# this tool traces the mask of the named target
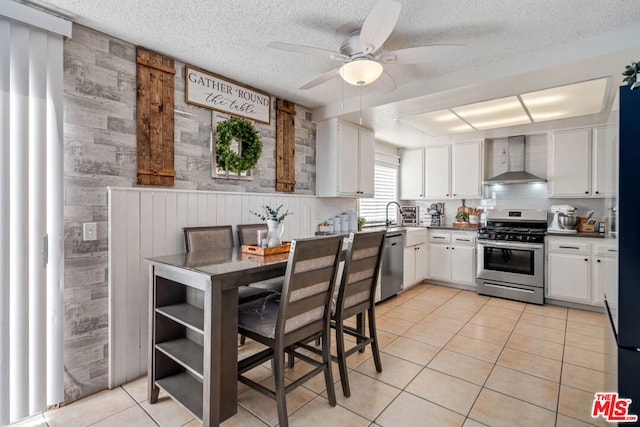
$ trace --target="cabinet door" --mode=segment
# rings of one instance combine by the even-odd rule
[[[427,199],[436,199],[450,197],[450,145],[445,146],[425,147],[425,190]]]
[[[591,137],[589,128],[573,131],[556,133],[550,145],[549,163],[550,196],[583,197],[591,193],[591,184],[590,180],[591,170]]]
[[[359,132],[358,128],[342,123],[338,123],[338,174],[337,193],[343,195],[358,195],[359,187],[359,172],[358,165],[360,156],[359,147]]]
[[[424,149],[420,148],[404,150],[401,155],[400,176],[400,199],[407,200],[424,199]]]
[[[358,167],[359,171],[358,182],[358,189],[360,197],[373,197],[375,189],[374,183],[375,171],[375,138],[373,132],[363,129],[359,129],[359,156]]]
[[[416,276],[415,271],[416,267],[415,252],[415,246],[404,247],[404,255],[403,288],[405,289],[410,286],[416,282]]]
[[[594,277],[592,289],[591,302],[597,305],[604,305],[604,288],[606,283],[617,283],[618,279],[618,263],[616,258],[599,257],[595,259],[594,268]]]
[[[441,244],[430,244],[428,257],[429,259],[428,267],[429,277],[435,279],[446,281],[450,281],[450,270],[451,262],[449,245]]]
[[[613,126],[603,126],[594,128],[593,135],[593,196],[614,196],[617,192],[617,174],[618,148],[617,127]]]
[[[475,247],[471,246],[451,246],[451,282],[471,284],[475,283]]]
[[[427,267],[428,263],[427,256],[427,244],[420,244],[415,246],[415,281],[420,282],[427,278]]]
[[[454,144],[452,148],[452,196],[462,198],[481,197],[482,165],[482,142],[470,142],[466,143]]]
[[[590,303],[590,262],[589,257],[580,255],[573,255],[550,253],[548,255],[548,296],[554,298]]]

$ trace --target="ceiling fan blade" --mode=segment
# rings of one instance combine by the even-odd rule
[[[321,84],[332,79],[339,75],[339,68],[337,68],[322,74],[304,85],[299,88],[301,89],[309,89]]]
[[[323,57],[343,61],[348,59],[348,57],[340,53],[324,49],[314,47],[283,42],[275,42],[271,41],[267,46],[273,48],[286,51],[310,55]]]
[[[380,56],[380,62],[387,64],[418,64],[432,62],[459,55],[459,49],[465,45],[449,44],[443,44],[441,45],[429,45],[417,46],[384,53]]]
[[[360,45],[364,54],[373,53],[385,42],[393,30],[396,24],[400,14],[401,4],[394,0],[379,0],[375,5],[365,20],[360,33]]]
[[[397,86],[393,78],[387,72],[383,71],[383,72],[378,79],[374,82],[375,84],[380,86],[386,91],[390,92],[395,90]]]

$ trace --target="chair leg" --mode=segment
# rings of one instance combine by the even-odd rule
[[[331,365],[332,361],[330,345],[330,337],[331,329],[327,323],[324,332],[322,335],[322,352],[323,362],[325,366],[324,372],[325,378],[325,384],[327,391],[327,395],[329,402],[331,406],[336,406],[337,403],[336,398]]]
[[[339,370],[340,378],[344,396],[346,397],[350,397],[350,390],[348,378],[347,373],[347,368],[345,351],[344,336],[344,329],[341,319],[336,321],[336,337],[337,359]]]
[[[240,337],[240,345],[244,345],[246,341],[246,336],[242,335]]]
[[[356,327],[357,331],[360,336],[365,336],[364,319],[364,313],[358,313],[356,317]],[[363,340],[359,337],[358,336],[356,341],[359,345]],[[365,349],[364,347],[363,347],[359,349],[359,353],[364,353]]]
[[[282,427],[288,427],[288,418],[286,404],[286,393],[284,379],[284,372],[285,354],[283,349],[274,350],[273,366],[274,370],[275,383],[276,401],[279,424]]]
[[[375,364],[377,372],[382,372],[382,365],[380,356],[375,323],[375,319],[374,310],[372,306],[368,311],[369,329],[369,335],[372,339],[371,346]]]

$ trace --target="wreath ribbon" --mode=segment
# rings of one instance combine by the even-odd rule
[[[262,145],[259,132],[246,120],[234,117],[225,121],[218,123],[216,127],[216,141],[217,167],[239,174],[253,168],[257,163],[262,151]],[[231,148],[231,143],[234,139],[240,140],[242,145],[240,156]]]

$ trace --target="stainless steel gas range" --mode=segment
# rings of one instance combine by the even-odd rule
[[[478,231],[477,291],[480,294],[494,296],[538,304],[544,304],[544,238],[547,226],[547,211],[541,210],[507,210],[497,209],[487,211],[487,225]]]

